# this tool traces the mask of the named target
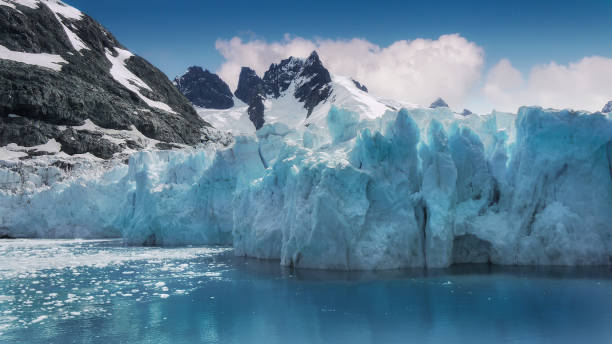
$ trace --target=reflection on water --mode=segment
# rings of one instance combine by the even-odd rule
[[[230,249],[203,247],[165,249],[157,248],[125,247],[116,241],[0,240],[0,342],[39,343],[193,343],[200,342],[223,343],[401,343],[409,342],[430,343],[453,342],[491,343],[505,342],[516,343],[611,343],[612,337],[612,270],[608,267],[571,268],[553,267],[498,267],[483,265],[468,265],[436,270],[401,270],[370,272],[349,272],[287,269],[279,266],[278,261],[265,261],[235,257]]]

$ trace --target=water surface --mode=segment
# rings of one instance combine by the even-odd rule
[[[416,343],[470,342],[475,343],[612,343],[612,270],[608,267],[580,268],[510,268],[470,265],[441,270],[405,270],[378,272],[339,272],[304,270],[293,271],[279,266],[278,261],[264,261],[234,257],[231,249],[218,247],[157,248],[147,247],[125,247],[117,240],[0,240],[0,342],[15,343]]]

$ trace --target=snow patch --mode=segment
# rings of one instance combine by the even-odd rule
[[[9,50],[9,49],[1,45],[0,46],[0,59],[10,60],[27,64],[34,65],[42,67],[51,69],[57,71],[61,71],[63,64],[69,63],[59,55],[44,53],[28,53]]]
[[[41,0],[41,2],[48,6],[53,12],[62,16],[69,19],[79,20],[83,18],[83,13],[79,10],[61,1],[57,0]],[[22,1],[24,0],[17,0]],[[31,0],[28,1],[32,2]]]
[[[130,52],[119,48],[113,48],[117,52],[117,56],[114,56],[110,50],[106,49],[106,57],[112,64],[110,72],[114,79],[129,90],[135,93],[148,105],[168,112],[175,113],[170,106],[162,102],[152,100],[143,95],[140,90],[143,89],[152,91],[150,87],[143,81],[131,72],[126,66],[125,61],[134,55]]]

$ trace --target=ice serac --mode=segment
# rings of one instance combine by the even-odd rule
[[[211,109],[227,109],[234,106],[233,97],[228,85],[217,75],[201,68],[198,66],[193,66],[188,68],[187,72],[181,76],[175,78],[174,83],[178,89],[190,102],[199,107]]]
[[[163,194],[161,190],[188,190],[185,197],[174,202],[183,209],[194,207],[199,228],[167,223],[149,231],[150,225],[130,226],[139,236],[125,236],[133,245],[149,242],[146,238],[160,230],[165,231],[164,243],[212,243],[202,233],[210,233],[212,239],[224,232],[238,255],[280,259],[282,264],[297,267],[336,269],[381,269],[407,267],[445,267],[454,263],[535,264],[551,265],[610,264],[612,188],[612,122],[604,115],[523,107],[517,115],[499,113],[462,119],[448,109],[417,109],[389,112],[374,122],[359,120],[357,114],[341,108],[331,107],[327,120],[328,144],[305,147],[303,138],[311,129],[290,128],[279,123],[265,124],[256,136],[237,139],[233,147],[214,152],[214,157],[197,182],[143,184],[148,197],[161,197],[150,204],[177,199]],[[166,171],[164,161],[149,167]],[[196,170],[187,163],[180,169]],[[172,214],[180,211],[164,205]],[[190,222],[194,215],[181,217]]]

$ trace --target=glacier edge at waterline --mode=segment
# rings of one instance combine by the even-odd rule
[[[494,112],[488,115],[457,116],[449,108],[388,110],[382,117],[369,118],[333,105],[324,118],[306,126],[290,127],[282,123],[267,123],[253,135],[236,135],[231,147],[138,152],[131,155],[128,166],[118,162],[106,162],[67,172],[54,165],[28,165],[18,162],[3,162],[0,169],[0,237],[122,237],[130,245],[232,244],[237,255],[276,259],[288,266],[329,269],[385,269],[411,267],[445,267],[454,263],[483,262],[502,264],[573,265],[612,264],[612,117],[604,114],[522,107],[517,115]]]

